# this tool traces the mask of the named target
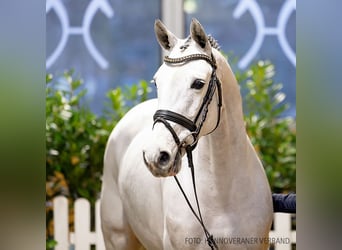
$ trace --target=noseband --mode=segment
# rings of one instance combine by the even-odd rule
[[[180,154],[181,149],[185,148],[188,160],[188,164],[191,170],[193,186],[197,206],[198,214],[195,211],[181,186],[179,181],[175,175],[174,177],[189,207],[194,215],[201,225],[205,233],[208,245],[213,249],[218,249],[213,237],[206,228],[203,221],[197,196],[194,169],[192,157],[192,152],[196,146],[198,141],[200,132],[207,116],[208,110],[216,89],[218,93],[218,112],[216,125],[208,134],[212,133],[218,126],[220,121],[220,116],[222,104],[222,95],[221,84],[216,75],[216,61],[213,55],[210,57],[204,54],[194,54],[178,58],[170,58],[166,56],[163,61],[169,64],[184,64],[190,61],[197,60],[204,60],[212,66],[212,72],[207,91],[203,99],[199,110],[194,120],[193,121],[182,115],[169,110],[157,110],[153,116],[154,122],[153,126],[158,122],[162,122],[172,135],[178,147],[178,151],[177,154]],[[181,142],[178,136],[172,127],[169,121],[176,123],[188,129],[193,137],[194,141],[191,145],[185,145],[185,142]]]

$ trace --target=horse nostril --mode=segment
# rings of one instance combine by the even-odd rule
[[[146,159],[145,155],[145,151],[143,151],[143,159],[146,166],[148,166],[149,165]]]
[[[158,159],[158,164],[161,165],[166,165],[168,164],[170,160],[170,156],[169,153],[168,153],[164,151],[163,151],[159,153],[161,154],[160,155]]]

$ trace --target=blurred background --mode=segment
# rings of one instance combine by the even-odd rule
[[[118,86],[132,85],[143,79],[149,81],[161,63],[161,50],[156,41],[153,27],[155,19],[159,18],[167,25],[172,32],[181,38],[186,37],[189,33],[190,22],[193,17],[197,18],[205,28],[206,32],[217,39],[223,51],[235,59],[234,70],[244,70],[257,60],[269,60],[275,65],[276,73],[274,80],[283,84],[283,91],[286,95],[286,102],[291,105],[282,115],[296,116],[296,16],[296,0],[290,0],[190,0],[146,0],[142,1],[132,0],[125,1],[115,0],[74,1],[68,0],[47,0],[46,5],[46,67],[48,73],[58,74],[67,69],[74,69],[84,80],[88,100],[91,104],[91,109],[97,113],[103,112],[103,97],[107,91]],[[155,94],[153,90],[151,97]]]

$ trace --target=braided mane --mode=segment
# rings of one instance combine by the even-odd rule
[[[211,45],[211,47],[216,49],[220,51],[220,46],[217,41],[212,35],[208,35],[208,39]]]

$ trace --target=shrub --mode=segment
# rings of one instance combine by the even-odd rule
[[[251,66],[247,71],[237,74],[243,92],[245,92],[244,98],[245,118],[247,130],[252,142],[260,156],[273,192],[287,192],[296,190],[296,139],[295,120],[291,117],[281,117],[284,111],[288,108],[288,104],[284,103],[285,98],[285,94],[281,92],[282,84],[275,84],[273,78],[275,71],[274,65],[267,61],[260,61]]]

